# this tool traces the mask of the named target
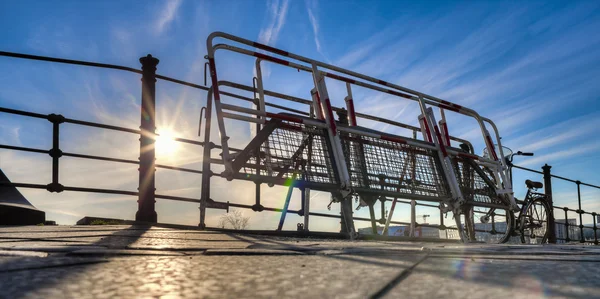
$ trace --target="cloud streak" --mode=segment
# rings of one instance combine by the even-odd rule
[[[277,42],[280,32],[285,24],[288,11],[289,0],[272,0],[274,1],[267,2],[269,19],[267,26],[260,30],[259,37],[259,42],[264,44],[273,45]]]
[[[315,16],[312,6],[316,7],[317,5],[317,1],[312,2],[312,5],[309,0],[306,0],[306,5],[308,17],[310,23],[313,31],[313,35],[315,46],[317,50],[317,52],[321,54],[329,64],[329,60],[326,56],[322,50],[319,34],[319,22]]]
[[[178,10],[182,2],[181,0],[166,0],[164,7],[161,8],[160,14],[155,24],[155,33],[159,35],[163,33],[167,28],[176,18]]]

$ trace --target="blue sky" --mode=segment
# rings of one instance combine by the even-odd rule
[[[504,144],[516,150],[534,151],[536,156],[518,161],[520,165],[538,169],[545,163],[552,165],[554,173],[600,185],[600,140],[597,136],[600,125],[600,5],[597,1],[581,2],[487,2],[317,1],[1,1],[0,8],[0,50],[102,62],[139,68],[138,58],[149,53],[161,59],[157,73],[202,84],[206,37],[213,31],[223,31],[383,79],[467,106],[494,120],[499,127]],[[66,116],[135,128],[139,127],[140,82],[138,75],[115,71],[28,61],[0,57],[0,106],[46,113],[60,113]],[[85,215],[107,216],[131,219],[136,211],[136,198],[79,193],[52,194],[36,190],[21,190],[35,205],[48,212],[48,217],[66,225]],[[205,92],[158,81],[157,86],[157,119],[159,130],[170,129],[185,138],[196,139],[198,114],[206,99]],[[69,185],[135,190],[138,170],[134,167],[62,158],[61,183]],[[137,138],[124,134],[64,125],[61,139],[63,150],[137,160]],[[0,114],[0,143],[49,149],[51,127],[48,122]],[[14,182],[48,183],[50,179],[50,157],[1,150],[0,166]],[[415,125],[417,107],[412,103],[357,88],[355,95],[357,110]],[[268,89],[308,98],[311,78],[271,64],[266,69],[265,85]],[[196,197],[200,194],[199,177],[161,170],[157,172],[157,188],[160,193]],[[217,55],[220,78],[251,85],[253,59],[220,51]],[[159,221],[197,225],[198,213],[196,205],[158,200]],[[214,182],[213,199],[252,202],[249,190],[253,184]],[[199,168],[201,149],[182,145],[175,153],[159,155],[159,163]],[[472,140],[480,153],[482,145],[473,121],[449,115],[450,134]],[[575,207],[576,190],[573,185],[554,181],[556,203]],[[260,214],[247,211],[253,228],[274,228],[279,215],[265,212]],[[584,209],[600,211],[600,192],[583,187]],[[266,204],[280,207],[285,190],[263,188]],[[332,82],[330,91],[334,105],[343,106],[344,86]],[[234,129],[235,141],[244,144],[252,129],[244,126]],[[329,197],[322,194],[313,198],[313,208],[325,212]],[[339,225],[335,220],[312,221],[326,230],[336,230]],[[399,134],[407,133],[386,126],[365,122],[364,126]],[[293,230],[301,218],[292,216],[286,227]],[[540,178],[516,172],[515,182],[529,177]],[[208,221],[214,221],[221,212],[212,211]],[[525,192],[517,182],[517,196]],[[401,211],[398,220],[409,215]],[[298,207],[296,198],[291,208]]]

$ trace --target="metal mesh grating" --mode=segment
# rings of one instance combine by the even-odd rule
[[[452,159],[454,169],[464,198],[470,201],[489,203],[503,203],[498,197],[495,190],[495,186],[490,186],[473,168],[470,164],[464,161],[464,158],[456,157]],[[488,174],[488,178],[492,181],[495,181],[493,176],[487,169],[483,168],[482,169],[484,173]]]
[[[317,127],[296,124],[283,121],[269,136],[260,146],[259,168],[261,176],[276,177],[286,179],[291,178],[295,171],[302,175],[296,176],[311,182],[327,184],[338,184],[333,169],[329,155],[329,148],[325,130]],[[256,174],[256,158],[252,157],[240,172]]]
[[[374,190],[383,190],[401,194],[427,196],[435,198],[449,197],[448,187],[442,176],[436,153],[431,150],[351,133],[342,133],[340,136],[342,140],[353,187],[368,188]]]

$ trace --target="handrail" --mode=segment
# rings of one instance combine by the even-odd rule
[[[229,34],[222,32],[212,32],[207,39],[207,48],[209,64],[211,68],[211,78],[217,82],[216,69],[214,58],[213,38],[220,37],[277,54],[283,56],[310,64],[323,67],[381,85],[412,94],[413,96],[408,98],[417,101],[418,96],[424,98],[425,103],[462,114],[471,116],[475,118],[479,124],[486,144],[489,152],[493,152],[495,146],[489,143],[486,136],[490,136],[486,129],[481,116],[474,110],[443,100],[439,98],[410,89],[385,81],[361,74],[326,63],[295,54]],[[290,65],[290,62],[275,58],[266,58],[284,65]],[[500,149],[501,156],[500,163],[505,166],[503,150]],[[266,55],[260,53],[255,53],[259,55],[252,55],[263,59]],[[357,85],[357,81],[351,79],[352,82],[345,82]],[[218,89],[215,89],[216,93],[215,97],[218,97]],[[501,138],[497,136],[498,141]]]

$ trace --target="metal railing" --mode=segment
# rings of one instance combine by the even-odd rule
[[[45,189],[50,192],[61,192],[65,191],[98,193],[137,196],[139,205],[136,220],[141,221],[156,222],[156,213],[154,209],[154,199],[161,199],[195,203],[207,208],[222,209],[237,208],[250,209],[256,212],[266,211],[283,212],[283,208],[266,207],[261,204],[260,182],[256,182],[255,202],[253,205],[230,202],[216,201],[210,198],[210,176],[222,177],[210,170],[210,164],[222,164],[221,160],[211,158],[210,150],[221,146],[212,142],[210,138],[211,117],[210,104],[208,100],[205,114],[204,141],[199,141],[176,137],[175,141],[204,147],[203,170],[172,166],[155,163],[154,143],[158,135],[155,131],[154,115],[145,118],[143,114],[155,110],[155,79],[167,81],[208,92],[211,88],[161,75],[155,73],[158,60],[149,55],[140,59],[142,70],[116,65],[7,52],[0,51],[0,56],[111,69],[130,72],[142,75],[142,114],[140,130],[80,120],[66,117],[60,114],[45,114],[0,107],[0,113],[12,114],[30,118],[44,119],[52,123],[52,148],[48,150],[44,149],[0,144],[0,149],[46,154],[52,158],[52,179],[48,185],[17,182],[5,182],[0,184],[23,188]],[[59,166],[62,157],[67,157],[139,165],[140,169],[140,178],[139,191],[93,188],[85,186],[65,186],[60,183]],[[140,135],[140,161],[61,151],[59,139],[61,128],[66,124],[97,128]],[[554,178],[576,183],[578,191],[578,209],[554,206],[554,210],[564,210],[566,238],[560,237],[553,240],[587,242],[584,237],[584,229],[592,229],[594,234],[592,243],[598,244],[597,229],[597,213],[582,211],[580,187],[582,185],[600,189],[600,187],[550,174],[550,166],[545,167],[543,172],[514,165],[515,168],[543,175],[545,179]],[[154,190],[154,171],[157,168],[203,175],[202,189],[203,195],[199,198],[195,198],[157,194]],[[415,209],[411,208],[411,222],[388,221],[392,224],[411,226],[411,231],[418,227],[436,228],[441,231],[455,229],[444,224],[445,214],[439,210],[439,224],[418,223],[415,219]],[[378,222],[383,225],[386,221],[386,202],[394,200],[384,197],[379,198],[381,210],[380,217],[377,221],[372,211],[371,218],[353,217],[356,221]],[[569,232],[570,225],[567,215],[569,211],[579,213],[579,237],[575,240]],[[306,211],[285,209],[287,213],[320,217],[341,219],[341,215]],[[439,205],[417,201],[396,200],[397,203],[439,209]],[[221,91],[221,94],[257,104],[257,99]],[[305,112],[267,102],[266,105],[277,109],[304,114]],[[583,226],[583,214],[594,216],[593,226]],[[546,182],[546,193],[551,194],[551,183]],[[205,228],[204,219],[201,214],[199,226]],[[233,87],[253,91],[248,87],[238,85]],[[391,120],[379,120],[394,125],[398,124]],[[292,100],[305,103],[310,101],[297,98]],[[302,208],[306,199],[302,191]],[[241,149],[229,148],[235,152]],[[303,230],[308,233],[308,226]],[[367,114],[359,116],[368,118]],[[204,84],[206,85],[206,71]],[[277,93],[270,94],[277,97]],[[145,119],[150,122],[144,124]]]
[[[599,244],[598,237],[598,213],[582,210],[581,186],[586,186],[600,190],[600,186],[595,185],[551,174],[551,166],[546,164],[542,168],[542,172],[520,166],[514,165],[515,168],[525,171],[542,175],[544,180],[545,193],[549,196],[553,212],[552,223],[548,226],[556,228],[551,231],[550,238],[554,238],[554,240],[550,239],[550,242],[555,243],[562,240],[562,243],[568,243],[574,241],[581,243],[591,243],[597,245]],[[556,206],[552,197],[552,179],[556,179],[575,184],[577,189],[577,209],[564,206]],[[592,216],[592,226],[583,224],[583,215],[588,215]],[[575,212],[579,216],[575,218],[575,223],[570,223],[569,212]],[[587,229],[592,231],[592,237],[586,237],[585,230]],[[556,223],[558,219],[564,223]],[[555,213],[560,210],[559,214]]]
[[[118,70],[130,72],[142,75],[142,125],[140,130],[70,118],[59,114],[45,114],[8,108],[0,106],[0,113],[47,120],[52,124],[52,148],[48,150],[44,149],[0,144],[0,149],[19,151],[49,155],[52,159],[52,178],[49,184],[37,184],[18,182],[0,182],[0,185],[21,188],[43,189],[52,192],[59,193],[65,191],[126,195],[139,197],[139,205],[136,220],[141,221],[156,222],[156,214],[154,210],[154,198],[202,204],[202,199],[158,194],[154,193],[154,169],[157,168],[199,174],[208,178],[221,175],[210,171],[205,173],[201,170],[173,166],[154,163],[154,142],[159,135],[150,128],[154,128],[154,115],[145,118],[143,114],[149,111],[154,111],[155,79],[159,79],[206,91],[211,88],[172,78],[154,73],[159,61],[150,55],[140,58],[142,70],[116,65],[93,62],[32,55],[0,51],[0,56],[50,62]],[[140,169],[140,183],[138,192],[125,190],[96,188],[85,186],[67,186],[60,183],[59,166],[62,157],[67,157],[139,165]],[[119,158],[62,151],[60,147],[60,135],[61,127],[65,124],[70,124],[128,133],[140,136],[140,161]],[[229,209],[229,207],[251,209],[257,212],[265,211],[282,212],[283,208],[265,207],[260,204],[260,184],[257,184],[256,204],[252,205],[238,203],[215,201],[208,196],[205,203],[207,208]],[[209,149],[222,147],[210,141],[210,112],[206,112],[205,142],[176,137],[175,141],[204,147]],[[313,212],[307,212],[311,216],[341,219],[341,215]],[[252,102],[257,100],[226,92],[220,92],[224,95]],[[270,103],[266,104],[271,107],[292,112],[300,112],[293,109]],[[204,156],[209,164],[223,164],[220,160],[210,158],[210,154]],[[287,210],[287,212],[303,216],[305,212],[301,210]],[[145,186],[143,180],[150,173],[151,184]],[[398,221],[391,221],[392,224],[407,225],[411,223]],[[371,221],[372,219],[357,217],[352,217],[358,221]],[[150,120],[151,124],[144,126],[144,119]],[[438,206],[418,203],[417,205],[436,207]],[[150,153],[150,157],[143,159],[144,153]],[[383,224],[386,220],[382,217],[379,222]],[[384,200],[381,201],[383,214],[384,208]],[[437,227],[445,229],[442,218],[442,225]],[[205,227],[202,220],[199,227]]]

